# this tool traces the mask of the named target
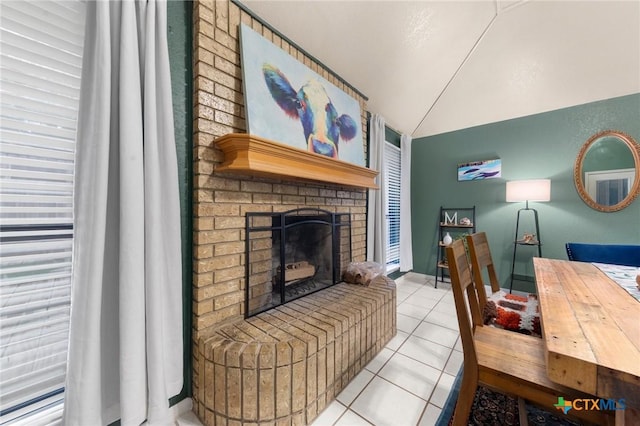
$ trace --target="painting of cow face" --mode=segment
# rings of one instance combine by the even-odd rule
[[[337,111],[322,84],[317,80],[309,80],[297,91],[293,88],[284,74],[271,64],[265,63],[263,67],[263,71],[266,84],[275,101],[289,117],[299,119],[303,127],[304,137],[309,151],[335,158],[338,158],[338,146],[340,137],[346,141],[351,140],[356,135],[356,123],[353,118],[345,114],[339,116]]]
[[[359,102],[247,26],[241,23],[240,30],[241,54],[247,130],[251,134],[318,154],[364,166],[364,154],[361,111]]]

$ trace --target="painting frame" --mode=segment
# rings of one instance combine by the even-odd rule
[[[360,102],[322,77],[304,64],[242,22],[239,26],[241,62],[247,131],[250,134],[360,166],[365,166],[364,143]],[[315,115],[310,119],[305,115],[310,111]]]
[[[501,177],[501,158],[495,158],[495,159],[476,161],[464,163],[459,163],[457,166],[457,181],[473,181],[497,178]]]

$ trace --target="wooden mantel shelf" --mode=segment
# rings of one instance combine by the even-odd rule
[[[346,185],[351,186],[378,189],[375,180],[377,171],[339,160],[302,150],[280,143],[248,134],[232,133],[223,136],[216,140],[216,144],[225,154],[224,162],[216,168],[217,171],[236,172],[257,175],[295,178]]]

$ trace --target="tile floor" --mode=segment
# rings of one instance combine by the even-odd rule
[[[321,414],[311,426],[349,426],[368,425],[419,426],[434,425],[448,396],[456,375],[463,361],[463,356],[452,292],[448,283],[438,283],[438,289],[434,288],[434,277],[409,272],[396,280],[397,289],[397,334],[387,345],[355,378]]]

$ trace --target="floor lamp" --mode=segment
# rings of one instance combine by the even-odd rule
[[[511,275],[510,288],[510,294],[512,290],[515,266],[516,252],[518,245],[535,245],[538,249],[538,256],[542,258],[541,249],[541,241],[538,214],[537,210],[528,207],[529,201],[545,202],[550,201],[550,179],[539,179],[537,180],[526,180],[510,181],[506,183],[506,202],[520,202],[525,201],[525,208],[519,209],[517,215],[513,254]],[[520,240],[518,235],[521,213],[525,211],[529,211],[533,212],[535,223],[535,235],[526,235]]]

